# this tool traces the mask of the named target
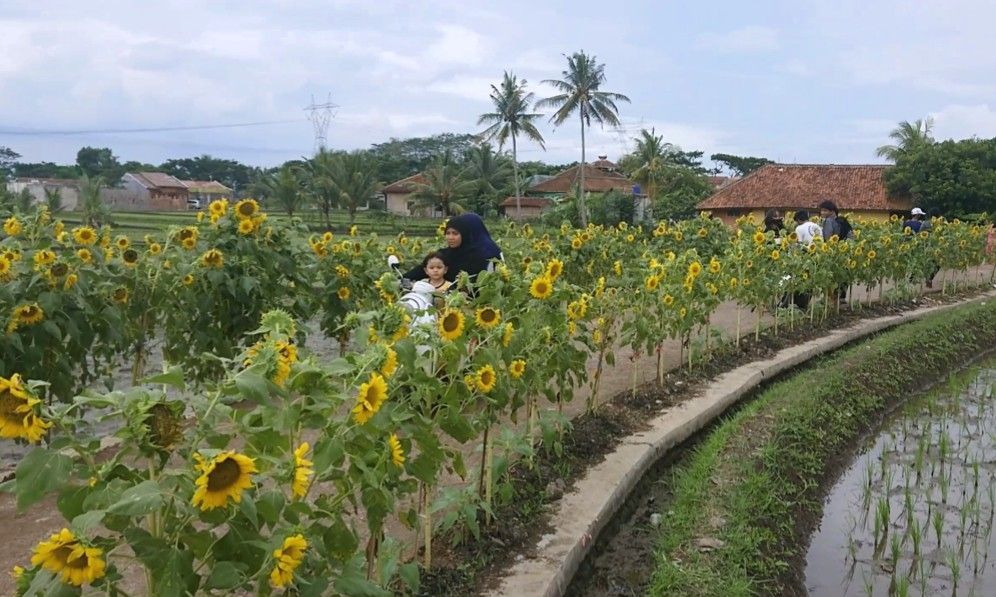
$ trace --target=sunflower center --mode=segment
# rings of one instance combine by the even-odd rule
[[[482,312],[481,317],[482,321],[489,323],[495,320],[497,314],[493,310],[487,309]]]
[[[209,474],[207,487],[208,491],[222,491],[234,485],[242,473],[240,464],[231,458],[227,458],[217,463],[211,473]]]
[[[456,314],[452,313],[447,315],[446,315],[443,321],[443,326],[444,330],[448,332],[452,332],[456,330],[458,326],[458,318]]]
[[[488,371],[486,371],[481,373],[481,380],[484,385],[490,385],[494,380],[494,376]]]
[[[17,409],[25,403],[20,399],[9,392],[3,392],[0,396],[0,419],[19,422],[24,418],[17,415]]]

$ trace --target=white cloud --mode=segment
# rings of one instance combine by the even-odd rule
[[[696,44],[699,48],[706,49],[721,53],[737,53],[764,52],[776,50],[780,47],[777,33],[774,29],[767,27],[750,25],[725,33],[706,33],[699,36]]]
[[[931,114],[934,120],[934,138],[939,139],[961,139],[976,136],[982,138],[989,138],[996,137],[996,111],[987,104],[967,105],[953,104]]]
[[[460,75],[433,82],[426,87],[427,90],[457,96],[465,99],[477,101],[488,101],[491,91],[491,85],[496,84],[498,79],[476,76],[464,76]]]
[[[483,62],[487,54],[489,44],[483,36],[466,27],[449,24],[443,24],[436,27],[441,36],[430,44],[422,56],[425,65],[431,67],[435,65],[461,65],[476,66]]]
[[[799,76],[809,76],[812,74],[812,70],[808,67],[806,63],[797,58],[792,58],[779,67],[781,71],[788,74]]]

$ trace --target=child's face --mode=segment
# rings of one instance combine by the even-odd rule
[[[441,259],[433,258],[428,261],[425,267],[425,272],[430,280],[441,280],[447,271],[447,268]]]

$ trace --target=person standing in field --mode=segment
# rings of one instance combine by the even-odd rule
[[[808,210],[797,210],[794,215],[794,220],[796,224],[795,232],[798,240],[802,245],[807,246],[811,244],[818,235],[822,238],[822,230],[820,226],[810,220],[810,216]]]
[[[818,205],[823,220],[821,231],[824,242],[829,240],[834,237],[843,242],[852,235],[850,224],[844,219],[840,217],[838,208],[834,202],[830,200],[824,200]],[[846,283],[837,288],[837,297],[842,301],[846,299],[849,283]]]

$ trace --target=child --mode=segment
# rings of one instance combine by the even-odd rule
[[[451,283],[444,278],[448,268],[439,252],[432,252],[426,256],[422,263],[423,269],[427,277],[428,282],[435,288],[435,291],[440,293],[444,292],[450,287]]]

